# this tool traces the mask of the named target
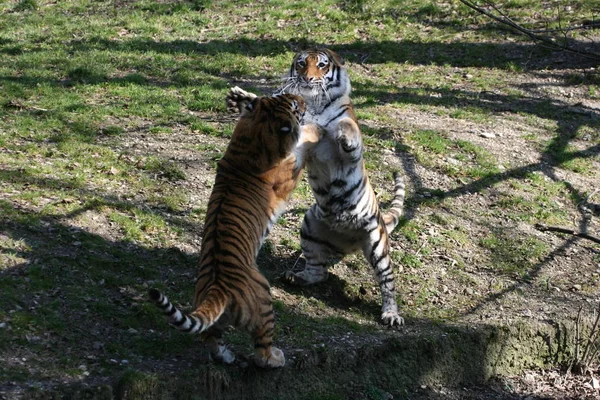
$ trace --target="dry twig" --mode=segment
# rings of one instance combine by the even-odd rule
[[[542,224],[535,224],[535,228],[542,232],[549,231],[563,233],[568,234],[586,239],[600,244],[600,238],[595,237],[586,233],[574,231],[575,230],[564,228],[551,226],[547,226]]]
[[[498,14],[495,14],[478,5],[475,1],[467,0],[460,0],[463,4],[472,9],[500,23],[508,26],[519,33],[529,37],[533,40],[544,44],[554,49],[566,51],[578,54],[596,60],[600,60],[600,54],[593,52],[574,48],[568,44],[566,33],[569,31],[574,30],[574,28],[560,28],[558,31],[562,33],[565,37],[562,45],[554,40],[552,37],[545,36],[538,33],[544,31],[536,31],[528,29],[513,21],[510,17],[495,6],[495,4],[490,1],[484,0],[483,3],[488,7],[494,10]]]

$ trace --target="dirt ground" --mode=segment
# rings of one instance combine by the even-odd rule
[[[572,196],[582,199],[576,207],[558,204],[573,222],[572,228],[599,236],[600,194],[600,175],[579,173],[556,167],[540,150],[539,141],[553,139],[543,126],[533,132],[524,112],[514,113],[536,107],[538,97],[550,99],[550,112],[567,110],[572,119],[555,121],[566,136],[578,130],[578,120],[597,120],[600,116],[600,101],[590,99],[583,85],[562,85],[566,76],[574,74],[597,74],[593,67],[576,68],[555,55],[559,67],[536,71],[526,75],[526,81],[513,83],[527,94],[514,103],[505,103],[493,93],[481,93],[479,99],[493,104],[494,116],[492,122],[479,123],[430,114],[416,110],[397,111],[383,104],[381,110],[394,118],[393,123],[379,125],[367,120],[365,126],[390,132],[393,138],[402,142],[402,130],[433,129],[447,133],[448,138],[468,141],[483,147],[497,159],[502,171],[495,181],[496,185],[482,190],[473,185],[452,179],[438,170],[419,165],[410,151],[400,152],[390,149],[383,150],[383,165],[403,170],[407,181],[409,204],[406,218],[418,221],[423,229],[418,235],[423,244],[440,235],[440,226],[430,222],[433,213],[450,219],[468,234],[469,241],[422,257],[426,265],[422,270],[399,266],[399,274],[407,272],[424,280],[434,278],[437,282],[429,299],[434,307],[450,307],[455,309],[458,322],[464,324],[496,323],[509,325],[517,321],[552,321],[573,320],[580,305],[590,310],[597,306],[600,289],[600,249],[592,242],[550,232],[541,232],[531,225],[506,218],[501,213],[492,213],[502,195],[515,189],[503,181],[521,169],[542,176],[545,181],[565,182]],[[210,193],[214,172],[209,163],[227,146],[225,139],[189,132],[183,131],[162,135],[134,132],[112,145],[133,156],[156,155],[174,161],[185,169],[187,179],[176,183],[189,191],[189,208],[203,205]],[[409,398],[528,399],[599,399],[598,370],[592,369],[584,376],[553,370],[529,370],[515,376],[500,377],[488,385],[457,390],[423,386],[411,394]],[[495,228],[501,228],[513,235],[534,236],[553,249],[528,273],[532,276],[527,281],[515,276],[499,276],[485,265],[490,262],[475,243]],[[327,288],[308,289],[301,292],[291,292],[277,281],[277,276],[296,259],[298,252],[277,244],[274,251],[278,259],[287,259],[287,263],[266,268],[274,281],[274,298],[293,305],[303,296],[315,296],[320,299],[335,297]],[[370,293],[366,295],[357,294],[352,301],[368,299],[377,303],[377,291],[372,285],[368,271],[358,272],[347,262],[334,267],[333,274]],[[600,167],[598,147],[599,136],[596,132],[569,141],[573,149],[590,155],[595,171]],[[276,244],[287,235],[290,227],[298,229],[302,215],[287,213],[285,225],[274,229],[271,241]],[[201,119],[216,126],[234,122],[234,116],[218,114],[195,114]],[[200,232],[189,231],[189,241],[180,244],[183,252],[198,253]],[[420,294],[405,286],[402,291],[407,307],[420,307],[415,300]],[[431,198],[433,190],[442,191],[445,200],[439,208],[421,205]],[[463,281],[447,275],[458,260],[464,260]],[[380,171],[370,171],[376,190],[381,193],[388,183],[384,181]],[[339,306],[317,310],[319,315],[346,316]],[[199,144],[210,145],[217,149],[214,154],[200,154],[193,148]],[[413,251],[397,234],[393,239],[392,248]],[[81,227],[110,237],[103,224]],[[305,200],[294,199],[288,209],[308,206]],[[250,82],[255,86],[265,86],[265,94],[276,82]],[[538,141],[526,140],[526,134],[537,135]],[[535,193],[522,193],[532,199]]]
[[[491,122],[478,123],[412,110],[399,111],[382,104],[381,111],[392,118],[389,124],[365,122],[364,126],[388,132],[395,140],[402,142],[403,130],[432,129],[446,133],[449,138],[469,141],[486,148],[500,164],[502,172],[491,179],[495,183],[484,188],[454,179],[434,168],[425,167],[416,161],[409,147],[406,151],[382,150],[382,169],[369,172],[378,193],[385,192],[384,168],[392,166],[404,171],[408,190],[407,220],[415,222],[420,228],[417,237],[421,245],[432,244],[434,252],[418,255],[422,262],[420,267],[398,265],[397,276],[410,276],[411,280],[400,280],[404,309],[411,309],[406,324],[415,324],[421,314],[431,316],[435,309],[444,310],[438,318],[442,321],[451,309],[452,322],[463,325],[494,324],[511,325],[519,321],[534,322],[573,321],[581,305],[590,313],[597,308],[600,291],[600,248],[592,242],[550,232],[540,232],[533,225],[504,217],[497,203],[506,193],[516,190],[507,179],[524,170],[539,175],[546,182],[564,182],[573,197],[580,199],[577,205],[554,204],[568,214],[574,229],[600,237],[600,174],[582,174],[556,167],[535,141],[525,139],[524,127],[530,129],[523,111],[536,106],[538,98],[550,99],[549,112],[567,110],[573,118],[555,121],[565,135],[577,132],[578,120],[597,120],[600,116],[600,101],[589,98],[583,87],[557,85],[573,73],[598,74],[592,67],[578,68],[567,66],[527,73],[527,81],[513,83],[527,94],[515,103],[504,103],[493,93],[480,93],[479,101],[493,103],[494,117]],[[288,287],[276,278],[285,270],[293,267],[299,255],[298,249],[280,244],[285,240],[298,240],[295,234],[301,222],[301,213],[290,212],[275,229],[269,242],[274,243],[269,254],[260,256],[266,273],[272,283],[274,299],[290,306],[314,299],[317,305],[299,310],[309,316],[346,318],[377,329],[378,292],[368,271],[353,257],[333,268],[333,285],[298,290]],[[185,171],[186,180],[164,182],[182,189],[188,194],[184,211],[172,218],[185,218],[193,209],[205,206],[214,178],[214,161],[226,147],[227,139],[189,131],[183,126],[168,134],[149,133],[141,122],[135,130],[116,138],[107,139],[106,144],[133,161],[152,155],[173,161]],[[424,385],[406,393],[406,399],[600,399],[599,370],[595,364],[585,375],[566,374],[562,369],[527,370],[517,375],[497,377],[481,387],[449,388]],[[490,257],[476,243],[498,228],[509,234],[535,238],[551,248],[528,272],[528,280],[516,275],[499,275],[490,268]],[[122,233],[99,212],[92,210],[61,222],[114,243],[122,240]],[[573,151],[586,153],[596,172],[600,166],[598,132],[570,140]],[[199,252],[202,225],[188,224],[183,242],[176,243],[182,253],[193,255]],[[470,239],[450,247],[436,247],[434,239],[442,237],[454,225]],[[232,115],[195,113],[196,117],[217,127],[234,122]],[[392,248],[414,254],[414,246],[395,233],[392,237]],[[293,353],[294,334],[283,333],[279,339],[287,352]],[[346,346],[344,339],[316,338],[315,345],[326,342],[330,347]],[[9,385],[0,385],[0,398],[10,399],[16,393]],[[289,206],[290,211],[311,205],[307,200],[295,198]],[[534,134],[541,140],[553,139],[541,126]],[[428,202],[441,193],[445,201],[432,205]],[[199,152],[197,145],[209,145],[216,150]],[[366,310],[358,318],[352,307]],[[425,286],[411,286],[410,282],[428,282]],[[419,299],[427,290],[427,300],[424,305]],[[535,193],[522,192],[523,196],[533,198]],[[455,272],[457,264],[465,265],[459,272]],[[448,226],[434,221],[450,221]],[[368,340],[366,334],[356,340]]]

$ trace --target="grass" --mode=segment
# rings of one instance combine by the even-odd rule
[[[536,238],[515,239],[510,236],[500,232],[494,232],[485,237],[480,240],[480,245],[484,248],[489,250],[491,256],[493,268],[499,269],[501,273],[510,274],[516,274],[519,278],[529,279],[534,270],[539,264],[541,260],[548,252],[547,245]]]
[[[371,181],[382,203],[391,199],[391,170],[404,171],[408,185],[407,212],[392,235],[392,259],[395,267],[402,313],[410,319],[439,323],[457,320],[482,300],[489,285],[498,294],[513,282],[534,281],[554,243],[522,227],[539,223],[568,226],[581,218],[581,205],[597,185],[599,118],[589,103],[600,99],[599,80],[582,68],[562,72],[547,52],[511,35],[456,2],[355,0],[258,4],[208,0],[115,2],[79,0],[12,0],[0,4],[0,288],[0,323],[6,323],[0,342],[2,359],[30,359],[33,351],[45,368],[16,364],[0,365],[0,382],[57,382],[65,376],[84,381],[83,364],[92,379],[122,377],[122,384],[142,397],[167,375],[149,372],[149,366],[191,362],[201,355],[196,339],[174,332],[144,299],[150,285],[166,291],[176,303],[189,310],[207,201],[217,162],[222,156],[234,126],[233,118],[226,114],[224,96],[232,84],[265,94],[278,85],[296,49],[327,44],[345,57],[353,85],[353,98],[367,150],[365,157]],[[346,259],[333,270],[330,282],[310,288],[292,288],[279,281],[278,275],[295,264],[300,252],[298,233],[304,214],[314,199],[305,178],[295,191],[292,203],[263,247],[258,264],[272,284],[277,317],[276,338],[287,349],[310,349],[349,332],[359,338],[379,337],[380,298],[368,264],[360,254]],[[504,4],[511,17],[522,22],[537,19],[540,28],[556,26],[557,5],[521,0]],[[563,23],[593,18],[592,2],[573,1],[574,13],[563,13]],[[373,399],[405,392],[366,382],[358,397]],[[548,80],[574,92],[583,103],[576,105],[540,83]],[[238,332],[226,336],[239,354],[251,352],[248,336]],[[524,139],[513,143],[511,135],[483,141],[475,132],[503,129]],[[315,386],[310,398],[335,399],[338,394]],[[206,379],[217,383],[221,372],[210,369]],[[488,228],[509,221],[511,231]],[[463,293],[464,286],[482,293],[470,296]],[[567,279],[546,277],[542,277],[571,286]],[[541,86],[537,92],[529,84],[532,79]],[[515,147],[498,146],[505,140]]]

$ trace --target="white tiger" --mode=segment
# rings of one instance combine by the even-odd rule
[[[278,91],[301,95],[307,104],[303,123],[315,123],[325,128],[327,132],[316,147],[313,156],[307,160],[308,179],[316,200],[304,217],[301,233],[301,248],[306,261],[305,269],[299,272],[287,271],[283,277],[288,282],[299,285],[309,285],[324,281],[328,276],[327,268],[333,261],[338,261],[346,255],[361,250],[374,269],[382,293],[382,323],[397,327],[405,322],[399,314],[396,297],[394,273],[389,253],[389,235],[396,226],[403,211],[405,185],[400,174],[394,173],[395,184],[393,201],[389,210],[382,214],[372,187],[369,182],[363,158],[364,149],[358,124],[350,98],[351,85],[343,59],[330,49],[309,49],[295,55],[283,86]],[[256,96],[235,86],[227,94],[227,104],[230,109],[241,109]]]

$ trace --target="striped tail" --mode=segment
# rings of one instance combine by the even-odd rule
[[[213,325],[223,312],[222,310],[216,312],[216,318],[209,318],[202,315],[197,311],[194,312],[195,315],[184,314],[176,307],[157,289],[151,288],[148,293],[152,301],[162,310],[163,314],[167,317],[169,324],[181,331],[189,333],[201,333],[212,325]]]
[[[404,202],[405,198],[405,184],[401,174],[395,171],[393,175],[395,184],[394,189],[394,197],[392,201],[391,206],[389,210],[383,214],[383,218],[388,234],[390,234],[398,224],[399,220],[403,213]]]

